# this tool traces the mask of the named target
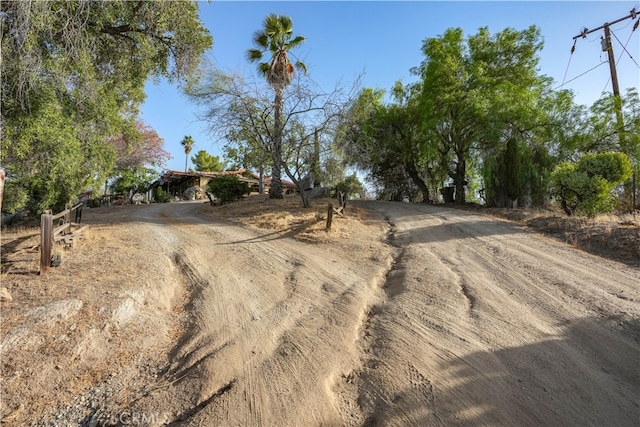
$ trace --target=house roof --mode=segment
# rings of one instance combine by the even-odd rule
[[[212,178],[223,176],[234,175],[238,176],[239,180],[253,184],[259,184],[259,175],[253,172],[249,172],[253,178],[248,178],[242,175],[247,172],[246,168],[233,171],[215,172],[185,172],[170,170],[165,171],[156,182],[160,186],[168,182],[170,183],[183,180],[183,179],[191,177]],[[296,188],[295,184],[289,180],[281,179],[283,187]],[[265,185],[269,185],[271,181],[271,176],[262,178]]]

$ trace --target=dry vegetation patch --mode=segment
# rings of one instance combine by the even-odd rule
[[[68,409],[76,411],[76,420],[93,411],[92,404],[118,394],[126,395],[135,383],[151,379],[160,366],[166,364],[166,351],[179,334],[180,313],[173,311],[171,301],[176,299],[179,289],[170,285],[170,262],[148,254],[140,238],[141,229],[129,224],[96,225],[101,219],[87,212],[85,223],[94,223],[69,251],[56,244],[56,251],[62,255],[62,264],[44,276],[38,275],[40,231],[36,228],[7,229],[2,231],[2,263],[1,286],[7,289],[12,299],[1,301],[0,350],[0,386],[2,393],[0,416],[3,425],[27,425],[54,415],[67,405]],[[68,405],[75,398],[74,405]]]
[[[326,230],[329,201],[336,205],[336,200],[327,198],[313,199],[309,208],[303,208],[300,196],[287,195],[282,199],[268,199],[268,195],[252,195],[237,202],[215,207],[204,204],[201,208],[201,213],[214,218],[222,219],[245,225],[261,232],[269,232],[279,234],[309,243],[328,243],[348,240],[362,235],[361,231],[371,226],[383,227],[380,216],[355,204],[348,204],[344,216],[334,214],[330,232]]]

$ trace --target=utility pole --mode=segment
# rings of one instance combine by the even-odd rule
[[[613,94],[618,97],[620,96],[619,86],[618,82],[617,73],[613,48],[611,41],[611,34],[610,30],[609,25],[604,25],[604,32],[605,36],[602,40],[602,49],[607,52],[610,71],[612,83]]]
[[[611,41],[611,35],[610,26],[630,18],[635,20],[638,15],[634,7],[628,15],[611,22],[602,25],[596,28],[591,30],[584,28],[581,33],[573,37],[575,49],[575,43],[578,38],[585,38],[589,34],[604,28],[604,37],[601,36],[602,50],[607,52],[613,90],[619,139],[621,148],[626,150],[626,142],[624,136],[624,124],[620,94],[613,48]],[[632,210],[635,216],[636,200],[636,175],[634,166],[633,174],[632,205]],[[634,25],[634,30],[637,28],[640,18]]]
[[[619,130],[619,138],[623,138],[622,134],[624,129],[623,119],[621,107],[620,96],[614,53],[611,41],[611,35],[610,26],[630,18],[635,19],[638,15],[634,7],[629,14],[612,22],[606,23],[594,29],[590,30],[586,28],[579,34],[573,37],[574,41],[574,48],[576,39],[581,38],[585,38],[589,34],[604,28],[604,37],[601,38],[602,50],[607,52],[612,83],[613,93],[616,101],[617,119]]]

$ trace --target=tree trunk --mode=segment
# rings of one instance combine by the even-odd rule
[[[405,162],[405,169],[407,173],[422,193],[424,203],[430,203],[431,201],[429,190],[424,180],[420,175],[414,163],[412,162]]]
[[[283,98],[284,88],[275,88],[275,99],[274,103],[275,108],[274,117],[274,137],[272,141],[272,151],[271,149],[273,163],[271,185],[269,191],[269,198],[274,199],[282,199],[283,195],[281,178],[282,156],[281,152],[282,138],[282,124]]]
[[[561,204],[562,209],[563,209],[567,216],[573,216],[573,210],[570,208],[569,207],[565,199],[562,199]]]
[[[313,165],[312,169],[314,178],[313,187],[317,187],[321,185],[320,178],[320,143],[318,135],[318,129],[315,129],[314,136],[314,146]]]
[[[309,190],[301,190],[300,193],[303,205],[304,208],[308,208],[310,207],[309,196]]]
[[[457,154],[457,158],[456,169],[454,179],[454,183],[456,188],[455,197],[455,202],[459,204],[463,204],[466,202],[465,191],[465,187],[467,183],[465,179],[466,171],[466,162],[461,154]]]
[[[259,181],[258,190],[259,194],[264,194],[264,180],[263,182],[264,176],[264,167],[261,165],[259,169]]]

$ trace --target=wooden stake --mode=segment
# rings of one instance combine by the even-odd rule
[[[328,205],[328,210],[326,227],[326,231],[330,231],[331,229],[333,214],[333,206],[332,202],[329,202]]]
[[[53,216],[51,211],[46,211],[41,216],[41,246],[40,250],[41,254],[40,259],[40,275],[44,274],[48,272],[50,268],[53,239]]]

